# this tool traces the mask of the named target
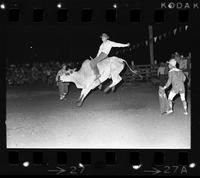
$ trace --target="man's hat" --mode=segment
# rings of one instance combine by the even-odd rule
[[[62,67],[66,66],[67,68],[67,64],[65,62],[64,64],[63,62]]]
[[[100,38],[104,37],[108,39],[110,37],[105,33],[103,33],[100,37]]]
[[[162,62],[161,61],[160,66],[164,66],[165,64],[166,63]]]
[[[174,67],[176,67],[176,60],[175,59],[171,59],[171,60],[167,62],[169,64]]]

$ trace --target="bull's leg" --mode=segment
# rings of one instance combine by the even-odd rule
[[[107,92],[112,88],[112,90],[113,92],[115,88],[114,87],[123,79],[119,76],[119,75],[112,78],[113,80],[113,82],[111,83],[112,84],[105,88],[107,89],[104,90],[105,94]]]
[[[86,88],[84,91],[83,96],[81,100],[83,101],[89,93],[91,90],[91,88]]]
[[[83,102],[83,98],[82,100],[83,96],[83,94],[81,92],[81,95],[78,101],[77,100],[77,105],[78,107],[82,106]],[[82,89],[82,91],[83,91],[83,90]]]
[[[115,89],[115,87],[122,79],[120,75],[119,75],[122,70],[123,70],[124,66],[125,65],[121,63],[121,60],[119,63],[115,62],[117,63],[112,62],[114,63],[111,63],[111,77],[113,82],[104,90],[104,92],[108,92],[112,87],[112,91],[116,90]]]
[[[109,86],[105,88],[104,91],[106,93],[110,90],[110,86]]]
[[[79,103],[81,100],[83,96],[83,90],[82,88],[81,93],[79,97],[76,102],[77,103]]]
[[[81,100],[82,96],[80,96],[76,101],[76,103],[79,103]]]
[[[83,102],[81,99],[78,103],[77,101],[77,106],[80,107],[82,106]]]
[[[85,98],[91,90],[90,86],[89,88],[83,89],[81,95],[82,93],[82,96],[80,100],[77,104],[77,106],[80,106],[78,107],[82,106],[83,102]]]

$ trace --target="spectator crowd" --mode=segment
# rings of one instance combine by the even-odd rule
[[[55,80],[58,70],[60,70],[62,63],[58,61],[51,61],[49,62],[37,62],[30,64],[29,63],[23,64],[7,64],[6,69],[6,81],[8,86],[13,86],[26,84],[30,84],[39,83],[37,82],[45,83],[49,85],[56,85],[56,81]],[[73,68],[77,66],[71,62],[66,64],[68,68]]]

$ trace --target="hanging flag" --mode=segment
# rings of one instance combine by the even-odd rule
[[[162,35],[159,35],[159,40],[163,39],[162,38]]]
[[[176,34],[177,28],[173,30],[174,36]]]
[[[188,25],[186,25],[185,28],[186,31],[188,29]]]
[[[158,37],[154,37],[154,42],[156,42],[157,38]]]
[[[146,47],[148,44],[148,40],[145,41]]]

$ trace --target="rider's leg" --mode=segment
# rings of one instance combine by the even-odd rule
[[[99,75],[99,71],[97,65],[97,58],[93,58],[95,59],[91,60],[90,65],[91,65],[91,69],[92,69],[95,76],[98,76]]]
[[[98,70],[97,64],[99,60],[99,57],[98,57],[94,59],[93,66],[93,70],[96,77],[96,79],[95,80],[100,77],[99,68]]]
[[[102,52],[101,52],[99,56],[93,59],[92,65],[94,73],[96,77],[95,80],[96,80],[101,76],[99,72],[99,70],[97,66],[98,63],[103,60],[107,57],[107,54]]]

